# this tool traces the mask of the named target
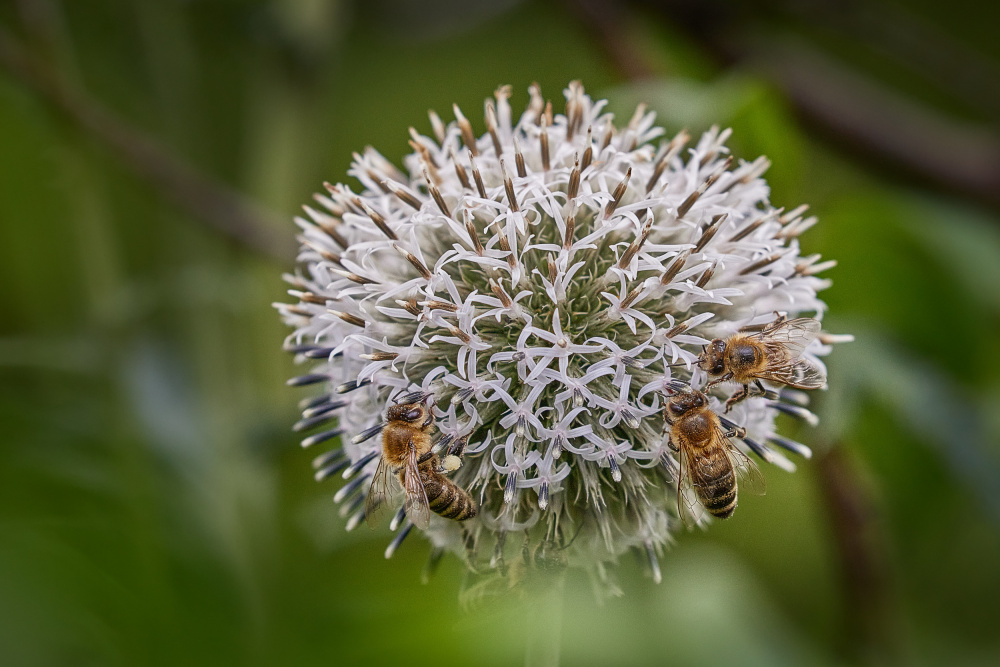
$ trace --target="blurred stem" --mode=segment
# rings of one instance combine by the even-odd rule
[[[0,28],[0,66],[90,137],[97,140],[127,167],[144,180],[160,194],[197,220],[262,255],[287,262],[294,257],[291,239],[272,214],[263,211],[247,198],[197,171],[150,136],[130,124],[78,89],[67,83],[62,75],[28,50],[5,29]]]
[[[820,486],[828,513],[838,557],[844,602],[843,625],[843,646],[848,658],[871,664],[886,664],[894,655],[890,586],[882,530],[871,494],[862,482],[854,466],[839,444],[830,448],[817,462]]]
[[[562,621],[565,585],[565,569],[541,579],[539,583],[539,590],[525,616],[527,622],[525,667],[555,667],[559,666],[562,629]]]

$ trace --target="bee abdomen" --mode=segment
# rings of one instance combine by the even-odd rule
[[[437,514],[445,518],[461,521],[474,517],[477,512],[476,506],[469,495],[452,481],[435,472],[428,472],[424,477],[425,487],[430,509]]]
[[[737,505],[737,488],[733,471],[730,469],[714,479],[702,479],[695,487],[698,499],[709,513],[718,518],[724,519],[732,515]]]
[[[735,487],[729,491],[709,499],[703,499],[702,502],[708,512],[717,518],[724,519],[729,517],[734,513],[737,503],[737,496]]]

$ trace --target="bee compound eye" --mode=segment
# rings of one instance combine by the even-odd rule
[[[670,402],[669,408],[671,412],[678,415],[682,414],[687,410],[684,406],[680,404],[675,402]]]
[[[413,409],[406,412],[403,419],[409,422],[415,422],[421,419],[423,413],[422,409],[416,408],[418,409]]]

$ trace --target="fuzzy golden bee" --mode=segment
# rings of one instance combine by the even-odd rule
[[[699,368],[706,371],[711,379],[703,388],[707,389],[722,382],[735,382],[743,387],[726,401],[726,413],[736,403],[749,397],[751,382],[764,394],[765,390],[761,379],[800,389],[817,389],[827,384],[825,374],[821,368],[802,357],[803,350],[818,336],[822,324],[814,318],[798,318],[789,320],[779,314],[776,320],[757,332],[741,331],[724,339],[713,339],[704,349],[697,362]]]
[[[745,437],[743,429],[724,430],[719,417],[709,406],[706,394],[686,386],[675,385],[674,392],[668,399],[664,411],[665,424],[669,429],[669,445],[678,453],[679,467],[677,478],[678,516],[686,522],[686,514],[695,514],[689,491],[706,510],[715,517],[723,519],[732,515],[737,505],[739,477],[751,493],[764,494],[764,480],[757,466],[730,441],[729,437]]]
[[[423,529],[428,526],[431,511],[445,518],[462,521],[476,516],[477,508],[469,494],[443,475],[443,471],[456,469],[460,463],[455,456],[445,457],[444,466],[432,449],[430,434],[434,420],[431,410],[421,402],[391,406],[387,411],[386,423],[382,431],[382,454],[366,500],[366,515],[371,525],[376,521],[391,494],[391,479],[394,474],[404,492],[406,517],[417,527]]]

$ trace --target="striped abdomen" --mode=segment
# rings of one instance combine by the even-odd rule
[[[689,463],[691,482],[699,501],[709,513],[718,518],[724,519],[732,515],[737,505],[737,486],[735,472],[728,456],[723,448],[713,443],[694,452]]]
[[[431,510],[444,518],[462,521],[474,517],[477,513],[477,508],[469,494],[449,479],[427,467],[420,470],[421,477]]]

